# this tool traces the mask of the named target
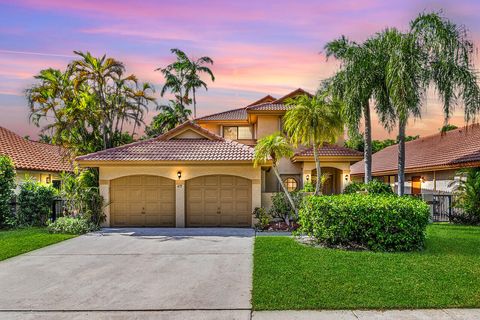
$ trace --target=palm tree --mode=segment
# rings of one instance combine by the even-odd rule
[[[155,93],[155,89],[153,85],[147,82],[145,82],[140,85],[137,84],[136,90],[134,92],[133,98],[135,102],[135,107],[134,126],[132,132],[132,136],[135,137],[135,131],[137,126],[143,123],[144,112],[148,110],[149,103],[155,103],[156,99],[153,95]]]
[[[411,23],[409,32],[403,33],[395,29],[388,29],[377,35],[375,40],[379,47],[385,52],[383,56],[388,58],[384,61],[385,84],[388,94],[388,101],[394,106],[395,114],[395,119],[398,123],[398,195],[404,195],[405,169],[405,132],[409,117],[420,117],[427,90],[430,85],[434,86],[443,103],[443,108],[446,124],[450,116],[453,107],[460,99],[464,103],[464,116],[467,123],[480,111],[480,89],[478,85],[476,73],[472,65],[473,46],[471,41],[467,38],[465,28],[455,24],[435,13],[421,14]]]
[[[283,183],[278,168],[278,164],[279,160],[285,157],[289,158],[293,156],[293,150],[290,144],[284,136],[283,136],[278,132],[258,140],[257,144],[254,150],[254,166],[256,167],[267,162],[268,160],[272,160],[272,168],[293,210],[297,215],[297,209],[293,200],[290,194]]]
[[[344,115],[349,131],[349,136],[354,136],[358,135],[359,125],[362,117],[364,121],[364,158],[365,170],[364,181],[367,183],[372,180],[372,138],[371,107],[370,102],[374,97],[375,105],[375,109],[381,121],[386,127],[390,128],[392,124],[392,108],[385,99],[384,73],[382,72],[380,54],[378,48],[369,40],[361,44],[353,42],[343,36],[338,39],[327,43],[325,47],[327,59],[332,56],[341,61],[342,65],[340,71],[333,77],[324,82],[325,87],[335,96],[342,100],[344,104]]]
[[[335,143],[338,137],[343,134],[344,124],[341,114],[342,105],[337,99],[329,99],[325,93],[311,97],[305,94],[294,99],[287,100],[287,104],[291,105],[294,107],[285,113],[284,120],[284,129],[288,136],[295,146],[302,145],[307,146],[312,148],[316,165],[317,175],[315,193],[316,196],[321,193],[322,183],[322,178],[320,160],[318,153],[318,149],[322,147],[324,143]]]
[[[176,61],[164,68],[159,68],[155,70],[163,73],[165,79],[165,83],[161,91],[161,97],[169,90],[173,93],[181,104],[190,104],[189,93],[192,92],[194,111],[194,118],[196,118],[196,90],[202,87],[208,90],[207,84],[200,77],[201,72],[209,75],[212,81],[216,80],[213,73],[206,65],[213,65],[213,61],[210,57],[204,56],[197,59],[190,58],[186,53],[179,49],[174,48],[170,51],[176,55]]]
[[[181,104],[174,100],[170,100],[170,105],[162,105],[157,107],[157,110],[160,110],[160,113],[155,116],[152,120],[150,126],[147,126],[145,130],[147,136],[152,137],[162,134],[172,129],[188,120],[191,114],[191,110],[187,109]]]

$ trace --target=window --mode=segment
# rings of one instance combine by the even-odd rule
[[[292,192],[297,190],[298,184],[296,180],[297,179],[292,178],[288,178],[283,181],[284,186],[286,187],[289,192]]]
[[[227,139],[233,140],[244,139],[253,139],[253,131],[251,126],[239,126],[241,127],[233,126],[227,126],[223,127],[223,137]]]

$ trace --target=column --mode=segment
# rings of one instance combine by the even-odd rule
[[[341,188],[340,193],[342,193],[345,187],[351,182],[350,171],[351,170],[342,170],[341,179]]]
[[[302,179],[303,185],[304,187],[306,183],[310,183],[312,182],[311,178],[312,180],[312,170],[305,170],[304,168],[303,173]],[[308,180],[307,178],[308,176]]]
[[[176,202],[176,227],[179,228],[184,228],[185,226],[185,180],[176,180],[175,192]]]
[[[103,197],[104,205],[103,212],[105,215],[105,220],[102,224],[101,226],[104,227],[110,227],[110,191],[109,193],[110,185],[110,181],[108,180],[104,180],[100,179],[99,182],[99,192],[102,197]]]

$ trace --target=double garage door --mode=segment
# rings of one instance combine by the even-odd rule
[[[219,175],[194,178],[186,181],[185,197],[186,201],[186,227],[225,226],[237,227],[244,226],[251,226],[251,181],[240,177]],[[175,184],[173,180],[161,177],[145,175],[137,175],[119,178],[111,181],[111,225],[116,227],[139,226],[164,227],[175,227]]]

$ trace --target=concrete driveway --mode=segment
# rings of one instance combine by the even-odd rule
[[[143,320],[150,315],[157,319],[186,319],[190,313],[194,319],[248,319],[250,315],[250,303],[253,239],[254,231],[249,229],[133,229],[105,229],[97,233],[86,235],[0,262],[0,317],[23,319],[31,315],[34,319],[55,317],[59,319],[85,318],[86,314],[95,314],[97,319],[103,319],[102,314],[121,316],[127,310],[129,320],[137,313]],[[74,311],[65,313],[55,311]]]

